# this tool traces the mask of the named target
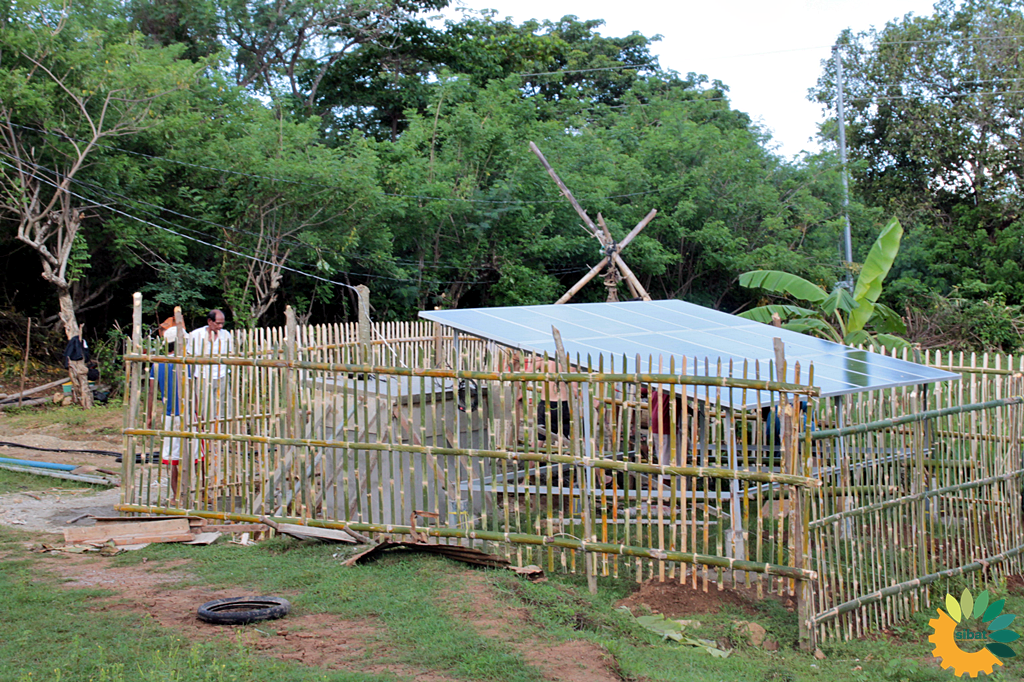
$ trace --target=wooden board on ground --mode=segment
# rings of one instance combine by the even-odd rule
[[[269,527],[261,523],[236,523],[234,524],[208,524],[203,527],[203,532],[238,533],[248,532],[251,533],[259,533],[269,531]]]
[[[180,518],[138,522],[116,523],[105,523],[87,527],[64,529],[65,542],[71,544],[104,544],[112,540],[115,545],[127,545],[143,543],[174,542],[184,542],[193,540],[188,519]]]
[[[293,524],[279,523],[276,526],[276,530],[280,533],[295,537],[302,539],[313,539],[328,540],[356,544],[357,540],[344,531]]]

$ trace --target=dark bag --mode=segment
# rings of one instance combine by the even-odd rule
[[[80,336],[76,336],[69,340],[64,352],[63,359],[63,365],[66,370],[69,366],[69,362],[74,361],[82,361],[87,362],[91,359],[87,344]]]

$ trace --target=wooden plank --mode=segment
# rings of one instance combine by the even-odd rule
[[[304,538],[312,538],[332,540],[356,544],[357,540],[344,531],[293,524],[279,523],[275,525],[278,532],[288,535]]]
[[[219,525],[211,524],[207,525],[203,528],[203,532],[237,533],[247,532],[252,533],[257,533],[269,531],[269,527],[261,523],[237,523],[233,524],[227,524]]]
[[[183,518],[176,518],[157,521],[100,524],[94,526],[70,528],[64,530],[65,542],[75,544],[102,542],[113,540],[115,544],[134,544],[146,542],[172,542],[193,540],[188,520]]]
[[[176,534],[136,535],[111,538],[115,545],[119,546],[125,545],[176,542],[190,542],[197,537],[190,533],[178,533]]]

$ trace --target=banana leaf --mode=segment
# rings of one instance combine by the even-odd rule
[[[874,312],[875,304],[882,292],[882,283],[890,270],[898,252],[903,230],[898,220],[894,218],[882,230],[872,247],[863,265],[853,293],[853,298],[860,305],[851,311],[846,325],[848,333],[862,330],[871,318]]]
[[[757,270],[744,273],[739,276],[739,285],[748,288],[759,288],[778,294],[784,294],[800,300],[815,303],[819,303],[825,300],[828,295],[822,288],[803,278],[789,273],[773,270]]]
[[[822,320],[814,318],[802,318],[797,320],[793,320],[783,323],[782,328],[792,331],[811,335],[832,340],[839,341],[838,334],[832,326]]]
[[[905,334],[907,330],[904,321],[898,313],[887,306],[879,303],[875,303],[875,307],[874,314],[871,318],[870,323],[873,329],[880,333],[891,334]]]
[[[778,304],[772,304],[752,309],[738,314],[739,317],[767,324],[771,324],[773,314],[777,313],[782,321],[794,318],[812,317],[817,313],[813,310],[798,306]]]
[[[859,305],[851,294],[843,286],[836,286],[826,299],[821,304],[822,311],[828,316],[834,315],[837,309],[849,313]]]

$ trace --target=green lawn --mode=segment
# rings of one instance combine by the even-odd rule
[[[623,679],[652,681],[887,680],[916,682],[951,680],[953,675],[929,662],[928,624],[923,614],[887,638],[822,646],[828,658],[820,661],[793,648],[797,629],[794,615],[773,601],[762,602],[755,617],[727,608],[717,615],[695,615],[703,625],[694,634],[735,645],[729,659],[714,658],[699,650],[660,641],[613,606],[635,586],[630,581],[602,581],[598,596],[591,596],[578,576],[551,575],[547,583],[530,583],[507,572],[472,569],[440,558],[416,555],[388,556],[366,566],[342,567],[339,546],[303,544],[289,539],[277,539],[246,548],[221,542],[207,547],[157,545],[102,561],[116,567],[146,562],[146,567],[158,569],[165,561],[186,560],[174,569],[190,574],[189,584],[287,596],[294,602],[293,614],[326,613],[345,619],[371,619],[380,625],[380,659],[453,679],[528,682],[543,680],[541,671],[527,663],[509,639],[482,633],[470,616],[473,600],[463,592],[468,581],[484,585],[500,619],[504,607],[524,608],[529,617],[515,622],[517,638],[554,643],[575,639],[593,642],[611,654]],[[83,589],[62,590],[46,568],[55,557],[25,552],[26,533],[1,529],[0,534],[0,588],[5,596],[0,605],[0,681],[54,680],[285,681],[401,679],[319,669],[276,660],[238,644],[196,643],[131,613],[93,610],[97,598],[108,593]],[[772,653],[743,643],[732,622],[738,619],[759,621],[783,647]],[[996,681],[1024,679],[1024,665],[1016,661],[987,679]],[[1024,613],[1024,598],[1010,596],[1005,612]]]

